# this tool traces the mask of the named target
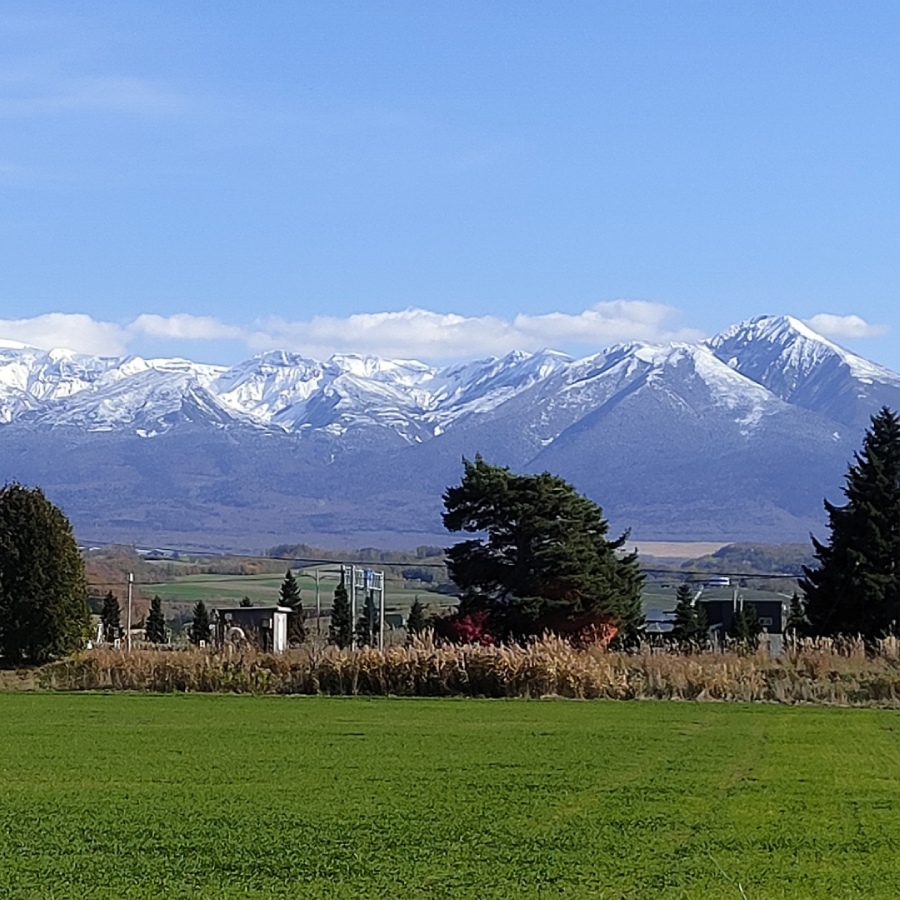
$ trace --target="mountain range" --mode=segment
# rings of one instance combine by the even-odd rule
[[[613,527],[643,540],[803,540],[824,530],[823,496],[839,501],[842,476],[873,412],[885,405],[900,409],[900,375],[846,351],[791,317],[763,316],[735,325],[703,343],[621,343],[580,360],[548,350],[439,368],[414,361],[339,354],[322,363],[280,350],[264,353],[232,367],[197,364],[183,359],[106,358],[0,342],[0,478],[38,485],[67,512],[82,540],[249,550],[292,541],[347,546],[453,542],[440,524],[441,493],[460,478],[462,458],[477,454],[522,472],[547,471],[563,476],[602,506]]]

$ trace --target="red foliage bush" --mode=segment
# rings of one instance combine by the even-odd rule
[[[488,613],[483,611],[477,611],[466,615],[455,614],[448,617],[443,623],[442,636],[456,643],[477,644],[488,646],[496,644],[496,640],[488,628]]]

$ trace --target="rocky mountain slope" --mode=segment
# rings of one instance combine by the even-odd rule
[[[840,348],[790,317],[760,317],[733,327],[702,344],[622,344],[578,360],[548,350],[440,368],[413,361],[343,355],[321,362],[280,351],[267,352],[229,369],[174,359],[100,358],[0,343],[0,476],[42,486],[67,511],[83,539],[250,549],[290,540],[337,544],[386,543],[401,545],[447,540],[440,527],[440,494],[461,475],[460,457],[476,454],[523,471],[550,470],[565,477],[601,504],[616,529],[630,527],[639,539],[803,540],[823,527],[822,496],[838,497],[842,475],[872,413],[882,405],[900,408],[900,376]]]

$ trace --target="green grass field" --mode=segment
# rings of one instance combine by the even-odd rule
[[[92,695],[0,693],[0,896],[13,898],[216,897],[735,897],[894,897],[900,894],[900,717],[891,711],[648,702],[438,701],[216,696]]]

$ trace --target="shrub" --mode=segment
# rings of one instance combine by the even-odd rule
[[[531,697],[551,696],[573,698],[714,700],[900,707],[900,640],[881,641],[876,653],[867,653],[862,641],[803,641],[779,658],[770,658],[764,650],[739,654],[729,650],[708,650],[687,655],[645,646],[633,653],[604,650],[596,646],[577,648],[561,638],[549,636],[520,645],[440,644],[430,631],[404,646],[342,650],[332,647],[320,652],[301,650],[274,656],[253,650],[139,650],[132,653],[97,648],[45,666],[37,674],[42,687],[66,690],[118,690],[351,695]]]

